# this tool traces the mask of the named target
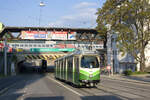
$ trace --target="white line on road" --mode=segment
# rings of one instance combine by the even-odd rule
[[[73,90],[72,89],[67,87],[61,83],[49,77],[48,76],[49,79],[54,81],[60,85],[64,87],[74,93],[80,96],[84,96],[83,95],[78,93],[77,91]]]
[[[9,89],[17,84],[18,83],[15,83],[5,88],[0,91],[0,95],[2,95]]]

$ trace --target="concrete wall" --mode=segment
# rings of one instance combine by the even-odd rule
[[[9,76],[11,73],[12,59],[12,54],[8,53],[7,54],[7,72]],[[4,57],[3,54],[4,56],[3,52],[0,52],[0,74],[4,74]]]

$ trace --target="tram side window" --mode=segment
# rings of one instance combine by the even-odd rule
[[[63,60],[61,60],[61,71],[63,71]]]
[[[72,71],[73,64],[72,60],[73,62],[73,58],[69,58],[68,65],[69,72],[70,71]]]
[[[74,61],[75,64],[75,68],[77,72],[79,68],[79,58],[77,57],[75,57],[75,63]]]

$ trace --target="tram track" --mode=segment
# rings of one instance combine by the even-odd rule
[[[104,76],[102,77],[106,80],[108,80],[117,81],[115,80],[126,83],[131,83],[135,84],[144,85],[150,86],[150,82],[145,82],[133,80],[128,79],[124,79],[114,78],[109,77],[109,78]]]
[[[150,96],[146,94],[143,95],[143,92],[147,93],[146,92],[148,91],[149,93],[150,90],[146,89],[133,87],[121,85],[119,84],[118,83],[118,87],[121,87],[121,89],[115,88],[116,86],[117,88],[116,84],[113,88],[112,86],[116,83],[112,83],[111,85],[109,84],[102,85],[102,84],[96,86],[98,87],[92,88],[83,88],[85,87],[78,88],[74,88],[69,86],[70,88],[83,95],[84,96],[100,96],[107,95],[111,95],[122,98],[122,99],[127,100],[138,99],[136,98],[140,99],[145,98],[143,99],[147,98],[150,98]],[[135,91],[140,91],[136,93]],[[129,83],[131,83],[130,81]],[[137,83],[136,84],[137,86]],[[130,89],[132,90],[129,90]]]
[[[126,89],[129,88],[127,89],[131,89],[138,90],[144,92],[145,91],[150,92],[150,90],[148,89],[143,88],[139,87],[135,87],[131,86],[133,87],[129,86],[128,86],[117,84],[117,87],[127,88]],[[116,84],[115,83],[111,83],[111,84],[110,83],[106,83],[109,87],[109,85],[110,85],[116,86]],[[100,86],[99,84],[98,86]],[[104,84],[105,84],[105,83],[104,83]]]
[[[104,90],[100,89],[96,87],[97,88],[92,88],[92,92],[90,88],[90,90],[89,92],[89,88],[83,88],[79,90],[83,92],[84,92],[91,96],[101,96],[99,94],[103,92],[103,94],[111,94],[109,95],[113,94],[113,96],[119,97],[125,99],[125,100],[129,100],[131,99],[124,96],[118,95],[120,94],[115,94],[115,93]],[[95,95],[95,89],[97,93]],[[97,92],[97,90],[98,90],[98,91]],[[99,90],[100,90],[100,91],[99,92]]]
[[[115,88],[102,85],[99,85],[102,87],[88,88],[80,88],[80,92],[81,91],[91,96],[99,96],[99,95],[104,93],[105,95],[107,93],[111,95],[111,94],[118,97],[129,100],[137,98],[141,98],[139,99],[144,98],[150,98],[150,96],[144,96],[138,93],[139,94],[135,93],[125,90],[117,89]],[[125,95],[126,94],[128,95]]]
[[[119,93],[123,92],[121,93],[126,93],[140,97],[145,98],[150,98],[150,96],[144,96],[138,93],[133,92],[135,93],[129,91],[125,89],[124,90],[120,89],[117,89],[113,87],[101,85],[100,89],[99,87],[95,88],[98,90],[101,90],[109,92],[113,94],[117,94],[115,93],[113,93],[116,92],[121,92]],[[119,95],[118,93],[117,95]],[[113,92],[112,91],[113,91],[115,91]]]
[[[149,92],[150,92],[150,91],[149,89],[145,89],[141,87],[142,88],[136,87],[130,87],[130,85],[128,86],[118,84],[118,86],[115,85],[115,87],[110,87],[112,86],[116,83],[110,83],[112,84],[107,84],[107,87],[106,84],[104,85],[101,84],[97,86],[99,87],[94,88],[90,89],[92,88],[87,88],[79,89],[82,91],[88,93],[86,94],[91,94],[93,96],[98,96],[98,95],[94,93],[94,90],[98,92],[101,91],[105,92],[103,93],[108,93],[112,94],[116,96],[118,96],[125,99],[129,99],[127,100],[134,98],[134,97],[137,98],[135,97],[140,98],[150,98],[150,96],[146,94],[144,94]],[[127,96],[123,95],[125,94],[130,95],[131,97],[131,98]],[[133,84],[132,83],[133,82],[128,82],[129,84]],[[134,84],[139,85],[138,83],[133,83]],[[143,85],[145,85],[149,87],[149,85],[145,84]],[[122,87],[118,89],[119,88],[114,88],[117,87]],[[141,86],[143,84],[141,83],[140,83]],[[134,92],[131,92],[132,91]]]

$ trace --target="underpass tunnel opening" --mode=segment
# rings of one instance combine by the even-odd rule
[[[18,73],[40,73],[53,72],[54,70],[54,61],[52,60],[38,59],[31,59],[33,60],[29,59],[25,59],[27,60],[22,61],[17,64]]]
[[[18,62],[17,65],[17,73],[23,73],[25,71],[25,67],[24,64],[25,60]]]

